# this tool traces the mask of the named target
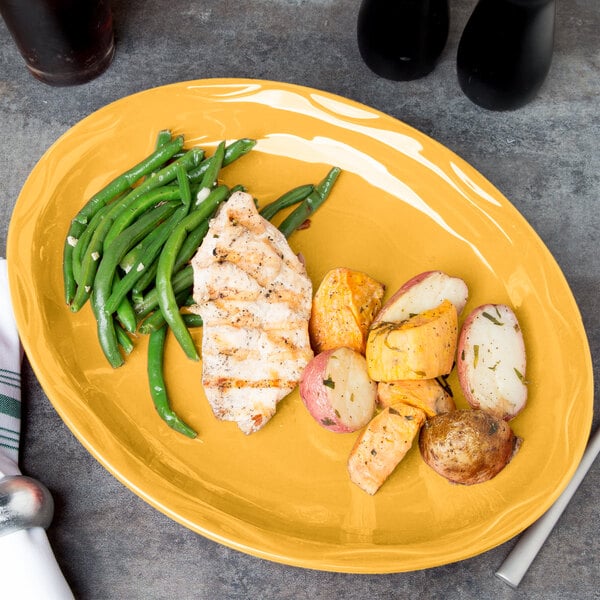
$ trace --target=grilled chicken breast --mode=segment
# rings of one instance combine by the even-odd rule
[[[269,222],[260,216],[251,195],[237,191],[222,206],[210,224],[208,232],[193,261],[195,310],[203,318],[202,351],[202,381],[206,396],[217,418],[235,422],[244,433],[250,434],[264,426],[276,411],[277,403],[295,388],[306,365],[313,356],[309,340],[308,325],[311,310],[312,286],[303,265],[290,248],[284,236]]]

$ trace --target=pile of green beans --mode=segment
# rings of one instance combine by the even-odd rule
[[[133,340],[138,333],[149,335],[148,354],[148,377],[151,395],[158,414],[173,429],[193,439],[197,434],[174,413],[169,405],[164,378],[163,356],[167,330],[171,330],[187,356],[194,361],[199,359],[189,328],[202,326],[201,318],[185,310],[192,303],[193,273],[190,261],[208,230],[210,219],[233,192],[246,189],[240,185],[230,188],[218,182],[221,170],[250,151],[255,145],[254,139],[242,138],[228,144],[221,142],[209,158],[202,148],[185,149],[183,136],[173,136],[169,130],[159,132],[154,150],[142,161],[117,177],[87,201],[72,220],[65,240],[63,254],[64,299],[73,312],[79,311],[89,299],[96,320],[98,341],[109,363],[115,368],[124,364],[125,358],[134,348]],[[278,227],[286,237],[303,226],[312,214],[327,198],[341,170],[334,166],[319,184],[297,186],[260,210],[260,215],[269,220],[283,210],[297,205]]]

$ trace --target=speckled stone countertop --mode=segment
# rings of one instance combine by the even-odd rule
[[[85,116],[112,101],[147,88],[184,80],[218,77],[248,77],[297,83],[335,93],[377,108],[428,134],[465,159],[502,191],[533,226],[561,266],[580,308],[592,351],[596,380],[600,380],[600,239],[599,180],[600,14],[596,0],[558,1],[555,52],[549,76],[536,100],[517,111],[496,114],[476,107],[462,94],[456,79],[456,51],[461,32],[476,0],[451,1],[451,29],[447,46],[433,74],[413,82],[397,83],[378,78],[361,62],[355,36],[359,0],[255,0],[243,3],[226,0],[129,2],[113,0],[118,51],[108,72],[89,84],[71,88],[51,88],[34,80],[28,73],[4,25],[0,21],[0,177],[0,255],[5,255],[7,232],[13,206],[30,170],[57,138]],[[22,470],[44,481],[54,495],[58,511],[48,533],[59,562],[76,596],[82,599],[294,599],[361,599],[366,598],[575,600],[600,598],[600,504],[595,493],[600,487],[600,463],[594,465],[517,591],[494,577],[494,573],[514,545],[516,538],[474,558],[424,571],[386,575],[354,575],[312,571],[265,561],[213,543],[168,519],[118,482],[89,454],[60,420],[25,360],[23,389],[25,406]],[[596,382],[596,414],[599,404]]]

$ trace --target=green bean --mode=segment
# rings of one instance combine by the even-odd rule
[[[90,220],[89,224],[83,231],[73,249],[72,256],[72,264],[73,274],[76,282],[79,283],[81,278],[81,259],[88,247],[93,234],[99,224],[104,217],[106,212],[111,209],[109,204],[100,208]]]
[[[135,304],[135,309],[139,316],[145,316],[158,305],[157,293],[154,287],[144,298],[143,293],[155,279],[157,268],[156,260],[141,277],[131,291]],[[173,268],[173,273],[178,274],[194,255],[208,230],[210,219],[206,219],[188,233],[177,255]],[[230,190],[223,186],[218,186],[211,194],[211,200],[219,204],[229,196],[234,190],[243,189],[243,186],[236,186]],[[191,267],[184,275],[184,286],[191,286]],[[176,274],[173,279],[174,286],[178,286],[178,279]],[[190,283],[185,283],[188,279]]]
[[[176,226],[188,213],[188,207],[180,206],[170,218],[162,223],[152,232],[147,237],[152,237],[151,241],[143,247],[143,256],[139,257],[125,276],[113,285],[112,292],[106,304],[106,309],[111,313],[115,311],[122,301],[126,299],[128,293],[145,272],[146,266],[150,266],[160,253],[165,243]]]
[[[158,292],[155,286],[143,297],[142,301],[133,306],[139,319],[148,315],[159,305],[158,298]],[[173,275],[172,280],[173,289],[176,294],[181,291],[191,289],[193,285],[193,269],[190,264]]]
[[[200,182],[198,194],[193,207],[199,206],[204,199],[216,185],[219,172],[222,166],[225,152],[225,142],[220,142],[217,147],[214,154],[208,160],[208,167],[204,173]]]
[[[173,265],[173,272],[177,273],[186,265],[187,265],[197,251],[209,228],[209,221],[206,220],[193,230],[189,232],[180,249]]]
[[[148,236],[148,239],[143,241],[130,252],[126,255],[120,265],[124,270],[128,271],[137,266],[140,261],[140,257],[144,257],[143,263],[146,267],[140,278],[135,285],[130,289],[139,297],[140,293],[146,289],[155,278],[155,271],[151,272],[154,266],[149,260],[147,256],[146,249],[152,241],[152,237],[157,237],[162,235],[159,230]],[[194,193],[197,186],[190,187],[190,202],[191,197]]]
[[[105,237],[114,222],[115,207],[111,207],[98,224],[94,232],[83,257],[79,271],[78,288],[71,304],[71,310],[76,313],[85,304],[91,293],[94,280],[105,246]],[[145,194],[134,199],[133,205],[136,212],[142,212],[162,201],[168,200],[178,196],[179,191],[169,186],[163,188],[153,189]]]
[[[103,252],[114,240],[118,235],[133,223],[141,215],[145,213],[149,210],[163,203],[173,201],[180,201],[180,189],[176,186],[168,185],[162,187],[156,188],[136,199],[136,201],[129,206],[127,210],[119,215],[113,222],[103,242]],[[152,235],[154,230],[147,235]],[[137,246],[143,243],[143,239]]]
[[[116,309],[117,318],[125,330],[131,333],[135,333],[137,326],[137,320],[136,315],[131,303],[128,298],[124,298]]]
[[[158,132],[155,147],[157,151],[172,140],[172,134],[170,130],[162,130]]]
[[[115,214],[114,222],[106,235],[106,239],[105,246],[109,243],[126,227],[134,220],[137,215],[134,210],[135,200],[146,193],[148,191],[165,186],[172,181],[176,179],[179,169],[183,168],[186,172],[196,166],[202,159],[204,155],[204,151],[200,148],[193,148],[185,153],[183,156],[162,169],[147,179],[139,186],[130,192],[123,202],[124,206]],[[179,186],[172,186],[171,192],[180,194]]]
[[[279,226],[279,229],[283,234],[287,238],[303,224],[325,201],[329,195],[334,184],[341,171],[338,167],[333,167],[322,181],[316,186],[314,191],[295,209],[286,218]]]
[[[173,267],[179,251],[188,233],[197,227],[202,221],[210,218],[224,197],[222,193],[218,192],[219,188],[216,189],[203,201],[201,205],[178,224],[165,244],[160,254],[156,279],[156,286],[159,304],[168,324],[185,353],[191,359],[198,361],[199,357],[193,341],[183,321],[179,312],[171,280],[173,273]]]
[[[143,334],[148,334],[166,324],[166,320],[160,308],[147,317],[140,325],[138,331]],[[197,315],[184,313],[182,316],[187,327],[198,327],[202,325],[202,319]],[[185,306],[191,298],[193,304],[193,299],[190,295],[190,290],[186,289],[176,295],[176,301],[178,306]],[[197,317],[194,319],[191,317]]]
[[[150,335],[148,347],[148,353],[147,368],[150,391],[154,405],[159,415],[166,423],[169,426],[176,431],[191,438],[197,437],[197,433],[180,419],[170,406],[166,388],[166,383],[164,377],[164,351],[166,335],[168,330],[167,327],[161,327]]]
[[[191,206],[191,189],[190,185],[185,168],[179,164],[177,169],[176,174],[177,181],[180,193],[181,200],[183,204],[188,210]]]
[[[328,197],[335,183],[341,172],[341,169],[338,167],[332,167],[325,177],[315,186],[318,193],[322,196],[324,200]]]
[[[222,164],[222,168],[228,165],[237,160],[249,152],[256,144],[256,140],[246,138],[242,138],[233,142],[225,147]],[[201,181],[205,173],[210,167],[210,158],[207,158],[197,167],[188,172],[188,177],[192,183]]]
[[[114,316],[101,308],[96,306],[94,299],[96,295],[96,289],[91,296],[92,308],[96,319],[98,340],[101,348],[112,367],[117,368],[123,364],[124,362],[119,350],[115,319]]]
[[[119,345],[123,350],[126,355],[128,355],[132,352],[134,348],[134,344],[125,330],[117,323],[115,323],[115,329],[117,338]]]
[[[135,312],[128,298],[123,298],[119,304],[115,308],[112,312],[116,312],[117,314],[118,320],[124,328],[126,330],[131,333],[135,332],[137,328],[137,320]],[[115,272],[114,278],[114,282],[120,281],[119,275]]]
[[[134,285],[131,290],[131,297],[134,304],[134,309],[138,312],[137,306],[143,303],[144,293],[155,281],[156,277],[156,272],[158,264],[158,258],[154,258],[156,259],[145,269],[140,278]]]
[[[185,325],[189,328],[195,328],[203,326],[203,321],[201,316],[197,314],[191,313],[186,313],[182,315]]]
[[[131,246],[135,244],[153,228],[161,220],[168,217],[175,210],[171,202],[160,206],[144,215],[128,228],[120,234],[108,248],[101,260],[95,280],[92,296],[92,305],[97,322],[98,336],[103,352],[111,365],[115,368],[123,364],[123,359],[119,352],[112,314],[106,310],[106,302],[110,294],[115,273],[119,261]]]
[[[151,191],[160,194],[156,188],[175,179],[178,166],[182,162],[187,169],[194,165],[202,154],[202,150],[194,149],[186,153],[182,158],[164,168],[155,176],[145,181],[120,200],[113,204],[94,233],[82,260],[81,273],[81,280],[71,304],[71,310],[76,313],[85,303],[89,297],[94,279],[98,266],[98,261],[102,254],[105,244],[105,238],[111,229],[116,218],[130,207],[137,205],[146,194]]]
[[[182,135],[157,150],[139,163],[113,180],[93,196],[74,217],[70,225],[65,241],[63,252],[63,268],[64,290],[65,299],[67,304],[71,303],[75,294],[77,286],[74,275],[72,259],[73,249],[77,244],[80,237],[90,220],[99,209],[115,197],[130,188],[142,177],[165,163],[177,152],[183,147],[184,140]]]
[[[173,268],[173,272],[178,272],[194,255],[205,236],[209,226],[208,218],[195,228],[189,232],[180,249],[176,258]],[[230,196],[230,191],[224,186],[217,186],[212,193],[215,199],[219,199],[219,203]]]
[[[263,218],[270,220],[280,211],[296,204],[304,200],[316,188],[311,184],[299,186],[287,192],[261,209],[260,213]]]
[[[151,232],[125,255],[119,264],[120,268],[127,274],[141,262],[145,264],[150,263],[146,258],[146,254],[147,248],[154,244],[156,239],[164,239],[164,230],[169,228],[169,224],[175,215],[170,219],[160,224],[156,229]],[[185,215],[188,212],[186,206],[181,206],[176,213]]]
[[[150,208],[161,202],[181,199],[181,193],[178,185],[166,185],[152,189],[146,193],[139,196],[125,208],[118,213],[114,218],[107,232],[103,242],[103,249],[106,249],[109,244],[127,227],[134,222],[136,218]]]
[[[166,320],[159,308],[146,318],[140,325],[138,329],[140,333],[145,334],[150,334],[160,328],[166,326]]]

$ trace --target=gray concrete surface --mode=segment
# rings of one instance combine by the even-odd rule
[[[0,254],[5,254],[7,230],[13,206],[29,171],[55,139],[87,114],[114,100],[144,89],[176,81],[212,77],[254,77],[298,83],[346,96],[384,111],[429,134],[468,161],[501,190],[531,223],[560,264],[579,304],[591,345],[596,380],[600,380],[600,321],[599,100],[599,8],[596,0],[563,0],[558,3],[555,55],[547,82],[534,102],[513,113],[491,113],[474,106],[461,92],[456,81],[455,59],[459,36],[476,0],[451,1],[451,34],[439,65],[429,77],[409,83],[395,83],[375,77],[361,62],[354,37],[358,0],[253,0],[249,2],[183,0],[131,2],[113,0],[118,49],[112,66],[101,78],[81,87],[55,90],[30,78],[5,28],[0,21]],[[515,539],[466,561],[412,573],[364,576],[318,572],[275,564],[217,545],[168,520],[119,483],[90,456],[59,419],[26,363],[24,367],[25,418],[23,464],[24,471],[43,480],[54,493],[58,513],[48,533],[59,561],[78,599],[362,599],[366,598],[582,600],[600,597],[600,504],[596,496],[600,485],[600,464],[595,464],[518,590],[512,590],[492,575],[515,543]]]

